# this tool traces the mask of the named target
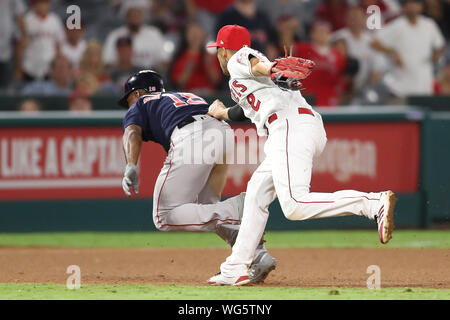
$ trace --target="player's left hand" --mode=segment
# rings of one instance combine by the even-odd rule
[[[282,88],[287,89],[294,90],[298,90],[302,88],[301,80],[306,79],[310,74],[315,65],[313,61],[296,57],[289,56],[284,58],[276,59],[273,64],[271,70],[271,78],[273,82]]]
[[[128,163],[126,166],[124,176],[122,180],[122,186],[124,191],[126,195],[130,197],[132,195],[131,192],[131,188],[133,189],[135,194],[139,194],[139,184],[138,171],[138,167],[135,165]]]

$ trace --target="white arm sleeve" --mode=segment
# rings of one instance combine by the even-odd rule
[[[263,54],[258,51],[245,46],[235,53],[229,61],[227,65],[228,70],[231,78],[236,79],[248,78],[252,78],[256,77],[252,74],[252,67],[250,61],[251,57],[255,57],[263,61],[271,62]]]

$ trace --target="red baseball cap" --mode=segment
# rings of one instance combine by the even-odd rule
[[[218,33],[216,42],[211,44],[207,45],[207,47],[221,47],[226,49],[235,50],[239,50],[245,45],[250,47],[251,43],[249,31],[245,28],[241,26],[237,25],[226,25],[220,29]]]

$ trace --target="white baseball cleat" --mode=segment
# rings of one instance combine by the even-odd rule
[[[380,199],[381,203],[381,206],[378,211],[376,217],[377,222],[378,226],[378,231],[381,244],[386,244],[392,238],[392,234],[394,227],[394,210],[397,199],[392,191],[388,190],[390,191],[383,192]]]
[[[210,285],[222,286],[226,285],[233,286],[242,286],[247,284],[250,283],[250,279],[248,275],[247,274],[238,276],[232,277],[223,276],[220,272],[215,275],[207,280],[207,283]]]

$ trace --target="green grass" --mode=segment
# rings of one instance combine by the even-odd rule
[[[190,248],[200,247],[205,248],[228,247],[217,235],[210,233],[175,233],[153,232],[141,232],[79,233],[73,232],[71,233],[0,233],[0,246],[22,246],[91,247],[143,248],[148,247],[169,248],[167,247]],[[376,230],[354,231],[300,231],[266,232],[267,247],[274,248],[382,248],[450,248],[450,230],[439,231],[419,230],[399,230],[394,232],[394,237],[388,245],[380,245]]]
[[[0,299],[37,299],[41,300],[54,299],[81,299],[85,300],[94,299],[120,299],[171,300],[291,300],[352,300],[356,299],[365,300],[415,300],[419,299],[446,300],[450,299],[450,289],[396,288],[389,288],[378,290],[371,290],[363,288],[286,288],[264,287],[221,287],[199,286],[182,286],[174,285],[166,286],[144,285],[86,285],[76,290],[68,290],[65,285],[57,284],[25,284],[0,284]]]
[[[386,288],[379,290],[370,290],[363,288],[296,288],[262,287],[240,287],[180,286],[175,284],[167,286],[143,285],[83,285],[79,290],[69,290],[62,284],[0,283],[0,299],[114,299],[179,300],[259,300],[272,299],[287,300],[370,299],[388,300],[393,299],[423,299],[450,300],[450,289],[400,288]],[[0,234],[0,246],[37,246],[60,247],[100,247],[135,248],[155,247],[162,248],[174,247],[183,248],[214,248],[227,247],[223,241],[213,233],[165,233],[161,232],[121,233],[4,233]],[[450,231],[408,230],[397,230],[388,246],[379,245],[376,229],[370,231],[307,231],[267,232],[266,237],[268,247],[273,248],[428,248],[450,248]]]

